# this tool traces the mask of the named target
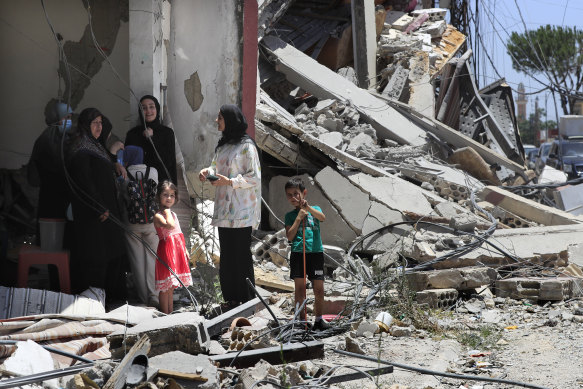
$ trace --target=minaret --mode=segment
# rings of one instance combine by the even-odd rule
[[[523,83],[519,83],[518,90],[518,95],[516,100],[517,106],[517,113],[518,119],[525,120],[526,118],[526,108],[528,99],[526,97],[524,93],[525,92],[524,85]]]

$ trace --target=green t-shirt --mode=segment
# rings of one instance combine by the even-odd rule
[[[310,213],[304,218],[306,229],[305,233],[306,243],[306,253],[314,253],[323,252],[323,247],[320,232],[320,222]],[[302,221],[299,226],[296,235],[291,243],[291,248],[292,252],[303,252],[303,244],[302,239],[303,233],[302,231],[304,222]],[[285,226],[292,226],[299,212],[298,208],[288,212],[285,216]],[[321,212],[321,208],[317,206],[311,206],[315,209]]]

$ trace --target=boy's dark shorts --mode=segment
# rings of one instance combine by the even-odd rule
[[[316,253],[306,253],[306,273],[307,277],[310,281],[317,280],[324,280],[324,257],[323,252],[318,252]],[[291,252],[290,257],[290,278],[304,278],[303,263],[303,252]]]

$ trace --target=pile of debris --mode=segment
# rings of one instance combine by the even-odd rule
[[[227,312],[212,304],[199,314],[186,303],[178,314],[164,316],[147,309],[135,311],[125,306],[114,312],[62,316],[24,304],[25,310],[6,314],[0,324],[0,356],[6,359],[3,368],[15,377],[0,382],[16,386],[76,374],[65,382],[51,384],[70,388],[138,386],[145,387],[239,387],[303,385],[319,386],[391,373],[391,365],[373,357],[376,369],[340,366],[316,360],[332,349],[365,358],[369,345],[388,337],[426,339],[437,329],[451,329],[460,324],[430,314],[431,309],[451,309],[500,324],[500,308],[514,299],[528,300],[529,308],[538,302],[556,302],[583,296],[583,219],[513,193],[515,187],[527,187],[533,175],[526,169],[510,88],[501,80],[479,90],[468,67],[469,51],[458,57],[466,37],[444,21],[445,9],[423,9],[410,13],[382,7],[375,9],[378,75],[369,89],[359,88],[355,71],[348,66],[353,60],[350,6],[310,1],[310,8],[288,1],[274,1],[261,4],[259,19],[261,89],[255,119],[255,139],[264,156],[262,171],[264,201],[270,218],[263,235],[257,234],[253,247],[257,298]],[[296,319],[301,308],[294,307],[294,283],[289,278],[289,247],[281,220],[289,208],[283,188],[290,175],[280,174],[288,169],[305,180],[310,203],[320,206],[326,217],[321,233],[325,245],[326,299],[324,312],[333,323],[332,330],[310,331]],[[210,225],[213,203],[204,199],[197,201],[196,233],[191,236],[192,261],[201,264],[192,277],[213,287],[220,253],[215,229]],[[43,357],[42,365],[63,368],[60,372],[43,373],[22,362],[32,353]],[[20,289],[0,290],[5,307],[14,304],[14,296],[30,295]],[[572,311],[561,315],[579,323],[581,307],[571,303]],[[313,295],[309,289],[307,311],[311,314]],[[96,356],[119,361],[93,363]],[[30,341],[29,347],[14,346],[14,341]],[[30,370],[14,370],[18,364],[29,366]]]

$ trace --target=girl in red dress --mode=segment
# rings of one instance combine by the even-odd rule
[[[159,238],[159,243],[157,251],[158,257],[167,263],[186,287],[192,285],[192,281],[189,263],[189,257],[185,245],[185,240],[180,227],[176,214],[169,209],[178,201],[178,192],[176,186],[171,182],[166,180],[160,184],[157,194],[157,198],[160,205],[160,211],[154,216],[154,225]],[[155,274],[156,284],[156,290],[159,291],[159,297],[160,307],[163,312],[167,314],[173,312],[173,290],[181,285],[173,274],[160,262],[156,262]]]

